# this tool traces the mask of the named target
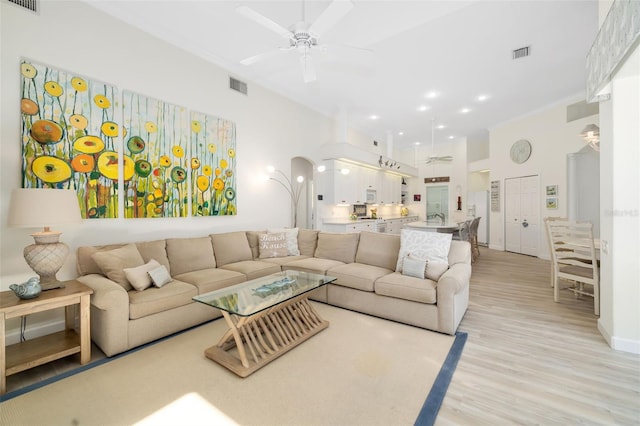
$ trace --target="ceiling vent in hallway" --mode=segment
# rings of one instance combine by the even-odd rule
[[[512,59],[517,59],[525,57],[530,56],[531,52],[531,46],[527,46],[517,49],[513,50],[512,55]]]
[[[38,13],[39,6],[38,2],[40,1],[38,0],[4,0],[10,3],[11,3],[35,13]]]
[[[232,77],[230,77],[230,88],[243,94],[247,95],[248,91],[248,87],[246,83],[236,79]]]

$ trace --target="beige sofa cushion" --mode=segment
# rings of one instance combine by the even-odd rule
[[[339,261],[328,259],[317,258],[309,258],[293,261],[282,265],[282,270],[294,270],[313,273],[327,275],[327,270],[340,265],[342,265],[345,263]]]
[[[217,234],[210,234],[216,261],[218,267],[231,263],[249,260],[253,260],[251,249],[247,237],[246,232],[242,231]]]
[[[124,268],[133,268],[144,265],[145,263],[135,244],[131,243],[119,248],[107,251],[102,251],[94,253],[92,257],[101,270],[103,275],[122,286],[125,290],[129,291],[133,288],[126,276]]]
[[[399,235],[364,231],[361,232],[356,255],[355,262],[375,266],[393,271],[396,267],[398,254],[400,247],[400,239]]]
[[[404,275],[398,272],[393,273],[379,278],[375,283],[375,293],[379,295],[397,298],[412,301],[428,304],[436,304],[436,282],[428,279],[420,279]]]
[[[317,241],[319,230],[299,229],[298,234],[298,247],[301,255],[313,257],[315,253],[317,245]]]
[[[259,258],[259,235],[267,231],[247,231],[246,234],[249,245],[252,253],[252,257],[254,260]]]
[[[247,280],[244,274],[222,268],[211,268],[209,269],[197,270],[174,276],[174,278],[191,284],[197,287],[198,294],[202,294],[244,282]]]
[[[299,256],[291,256],[281,257],[269,258],[261,259],[261,262],[266,262],[273,263],[279,265],[284,265],[295,261],[309,258],[309,256],[301,255]]]
[[[127,279],[135,290],[140,291],[144,290],[152,285],[152,280],[149,272],[159,267],[163,267],[158,262],[153,259],[143,265],[131,268],[124,268],[123,270]]]
[[[166,240],[160,240],[137,242],[136,243],[138,250],[146,263],[153,259],[166,267],[169,272],[171,272],[169,259],[168,258],[166,248]]]
[[[331,284],[339,285],[365,291],[374,292],[374,282],[381,277],[390,274],[394,270],[358,263],[353,263],[336,266],[327,271],[327,275],[338,278]]]
[[[91,274],[103,274],[103,272],[92,257],[96,253],[102,251],[108,251],[119,248],[124,246],[126,244],[110,244],[112,245],[96,246],[82,246],[77,249],[77,271],[80,276]]]
[[[170,265],[170,271],[173,277],[189,272],[217,267],[216,266],[216,261],[210,237],[194,237],[192,238],[181,238],[167,239],[166,244],[167,252]]]
[[[149,288],[142,292],[132,291],[129,292],[129,314],[131,320],[136,319],[192,303],[192,298],[197,295],[197,290],[195,286],[176,280],[171,281],[160,288],[154,287]]]
[[[318,235],[318,241],[316,251],[314,256],[317,258],[329,259],[339,261],[345,263],[352,263],[355,261],[356,251],[358,246],[359,234],[357,233],[336,233],[320,232]]]
[[[262,261],[247,260],[247,261],[236,262],[222,266],[221,268],[224,269],[241,273],[247,276],[248,281],[249,280],[276,273],[281,272],[280,264],[269,263]]]

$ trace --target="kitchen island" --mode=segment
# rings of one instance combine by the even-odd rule
[[[456,223],[436,223],[429,221],[418,221],[405,224],[404,227],[411,229],[421,230],[429,232],[453,233],[459,230],[459,225]]]

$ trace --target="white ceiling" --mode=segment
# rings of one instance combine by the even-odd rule
[[[416,141],[431,145],[431,118],[447,127],[435,132],[435,143],[445,142],[450,136],[479,140],[493,126],[583,92],[585,88],[585,58],[597,31],[597,1],[558,0],[554,1],[491,1],[485,0],[463,1],[354,1],[350,12],[319,40],[328,46],[326,53],[314,52],[317,81],[304,84],[297,51],[283,52],[251,66],[240,65],[239,60],[286,45],[286,40],[236,12],[237,7],[245,5],[287,28],[302,19],[302,1],[197,1],[155,0],[119,1],[86,0],[96,7],[143,30],[221,66],[234,76],[248,82],[250,96],[252,81],[330,116],[347,116],[347,124],[380,141],[385,141],[391,131],[395,148],[410,148]],[[306,1],[306,22],[313,22],[331,2],[327,1]],[[531,56],[512,61],[512,50],[531,45]],[[336,43],[369,48],[372,53],[340,47]],[[433,100],[424,98],[429,91],[437,91],[441,95]],[[482,103],[475,98],[483,93],[490,98]],[[467,115],[459,112],[464,107],[472,109]],[[429,108],[425,111],[417,111],[422,104]],[[370,120],[372,114],[380,116],[379,120]]]

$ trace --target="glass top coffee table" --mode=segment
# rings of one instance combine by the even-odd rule
[[[194,297],[193,300],[220,309],[229,328],[216,345],[205,350],[205,356],[229,369],[241,377],[246,377],[273,360],[329,326],[329,322],[323,319],[309,303],[307,297],[309,292],[334,281],[335,277],[289,270],[263,277]]]

